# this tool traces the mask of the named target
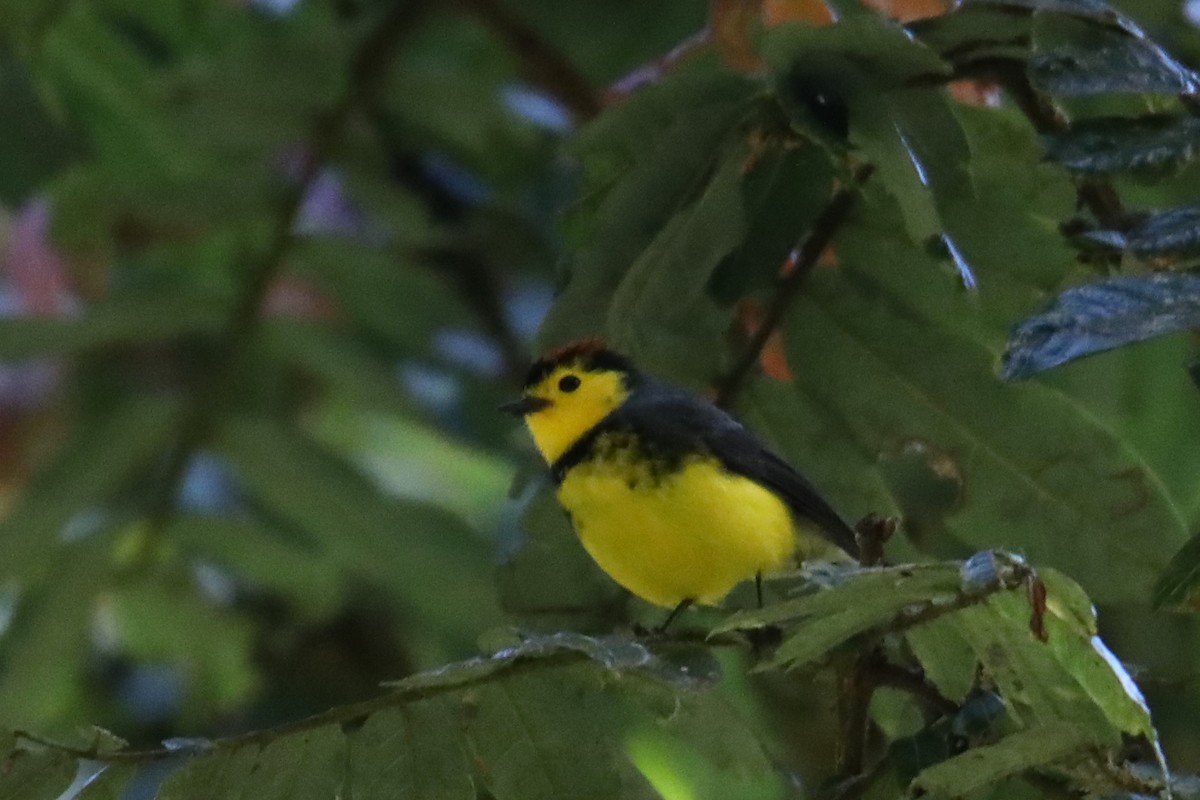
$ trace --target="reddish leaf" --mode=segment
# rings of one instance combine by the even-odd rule
[[[327,320],[336,316],[337,308],[327,295],[308,280],[294,276],[286,276],[276,281],[268,290],[263,307],[266,314],[270,316],[280,316]]]
[[[764,63],[756,51],[752,39],[753,31],[761,16],[763,0],[712,0],[710,5],[709,20],[710,35],[724,63],[732,69],[744,72],[755,72],[764,68]]]
[[[833,14],[822,0],[763,0],[763,19],[765,25],[772,26],[790,22],[804,22],[816,25],[830,25],[834,20]]]
[[[954,100],[963,104],[983,107],[994,108],[999,106],[1001,101],[1001,91],[998,84],[987,81],[965,80],[960,80],[949,83],[949,91]]]
[[[72,290],[66,262],[58,252],[50,239],[51,211],[49,203],[44,200],[34,200],[19,213],[13,222],[7,248],[4,253],[4,270],[23,313],[36,316],[54,316],[70,311],[76,304]]]
[[[874,8],[887,16],[902,22],[909,22],[915,20],[945,14],[949,9],[950,3],[946,0],[866,0],[866,5]]]
[[[782,332],[778,328],[771,333],[759,355],[759,364],[764,373],[770,378],[781,381],[790,381],[794,377],[787,360]],[[763,322],[764,312],[762,305],[747,298],[738,303],[736,312],[739,325],[748,337],[753,335]]]

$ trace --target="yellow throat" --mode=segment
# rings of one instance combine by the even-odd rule
[[[551,404],[524,419],[537,447],[547,464],[552,464],[586,433],[628,398],[630,391],[622,374],[615,371],[587,372],[577,362],[556,367],[538,384],[526,390],[525,396],[538,398]],[[574,391],[564,391],[560,386],[563,380],[570,377],[582,380]]]

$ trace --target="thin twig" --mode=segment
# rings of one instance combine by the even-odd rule
[[[577,123],[595,117],[602,109],[600,98],[595,89],[564,54],[530,25],[497,0],[457,0],[458,4],[468,13],[474,16],[497,36],[518,59],[523,76],[529,83],[545,92],[571,111]]]
[[[204,443],[236,385],[242,362],[261,323],[261,306],[271,284],[296,241],[295,227],[305,199],[324,167],[340,145],[346,127],[356,113],[374,100],[387,73],[387,66],[399,42],[418,26],[428,9],[428,0],[396,2],[362,43],[351,64],[347,90],[337,105],[317,121],[299,173],[281,198],[268,245],[260,256],[249,262],[246,278],[233,310],[220,337],[217,352],[205,370],[204,380],[183,420],[179,436],[168,456],[149,510],[149,530],[152,536],[160,534],[174,512],[175,498],[193,456]]]
[[[780,279],[773,298],[761,321],[731,369],[717,382],[716,403],[727,408],[734,402],[771,335],[779,326],[798,295],[799,291],[824,251],[847,220],[858,200],[861,187],[874,171],[874,165],[868,163],[857,167],[850,182],[840,188],[814,223],[811,230],[797,249],[794,268]]]

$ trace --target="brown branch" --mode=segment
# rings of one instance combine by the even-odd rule
[[[524,79],[555,99],[572,112],[576,122],[586,121],[596,116],[602,108],[599,95],[587,79],[557,47],[540,35],[537,30],[497,0],[457,0],[458,4],[497,36],[518,59]]]
[[[148,529],[153,537],[161,534],[174,510],[176,496],[193,456],[207,439],[221,410],[225,408],[235,387],[246,354],[261,324],[261,306],[273,279],[277,276],[296,241],[295,228],[306,196],[341,143],[346,126],[358,111],[371,103],[382,86],[390,60],[399,42],[419,25],[429,7],[427,0],[396,2],[363,41],[352,60],[346,92],[335,107],[319,118],[303,156],[301,171],[281,197],[268,244],[260,256],[248,263],[246,278],[232,312],[223,329],[216,352],[208,364],[190,407],[185,414],[178,438],[168,457],[150,504]]]
[[[861,188],[874,172],[874,165],[867,163],[858,167],[849,182],[838,190],[798,247],[794,268],[779,280],[772,302],[732,368],[718,381],[715,402],[721,407],[729,407],[743,387],[752,369],[771,335],[780,325],[821,255],[848,219],[858,200]]]

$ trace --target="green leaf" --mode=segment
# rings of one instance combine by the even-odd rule
[[[485,787],[500,800],[525,800],[596,797],[651,796],[644,788],[638,787],[639,777],[621,757],[620,748],[588,731],[619,733],[633,724],[632,708],[603,691],[603,675],[592,668],[573,666],[556,673],[533,676],[517,674],[502,683],[484,685],[468,701],[473,708],[466,734],[469,748],[480,766]],[[587,737],[589,757],[579,758],[574,737]]]
[[[135,776],[136,769],[133,765],[117,764],[110,764],[103,767],[87,781],[74,800],[122,800]]]
[[[939,797],[952,798],[963,797],[1032,768],[1054,764],[1081,754],[1101,744],[1092,730],[1084,726],[1063,722],[1036,727],[1007,736],[998,743],[975,748],[924,770],[913,781],[912,788]]]
[[[846,518],[872,511],[883,516],[900,516],[900,510],[895,496],[878,467],[878,455],[859,446],[833,409],[820,405],[781,382],[760,380],[749,385],[738,400],[738,417],[780,452],[791,456],[790,460]]]
[[[319,550],[300,538],[260,520],[210,516],[177,515],[164,530],[165,539],[178,544],[182,552],[188,557],[229,570],[237,580],[255,588],[277,592],[306,612],[320,618],[329,617],[341,607],[345,590],[336,566],[323,559]]]
[[[97,514],[105,503],[163,450],[178,427],[181,407],[177,399],[151,395],[139,395],[125,398],[98,418],[83,421],[86,426],[75,434],[51,463],[33,478],[0,524],[0,549],[6,554],[0,569],[0,578],[30,579],[42,573],[48,555],[59,545],[69,523],[75,518],[81,525],[89,520],[80,514]]]
[[[1137,118],[1113,117],[1080,120],[1064,133],[1046,135],[1047,156],[1073,172],[1088,175],[1175,167],[1192,160],[1200,149],[1200,119],[1188,116],[1152,115]]]
[[[59,751],[44,749],[27,749],[23,747],[15,749],[5,747],[0,756],[0,800],[53,800],[61,795],[71,783],[76,771],[75,758]]]
[[[916,79],[950,75],[949,67],[933,51],[914,39],[899,25],[875,15],[849,15],[834,25],[821,26],[793,23],[778,26],[768,32],[763,51],[771,71],[782,84],[782,94],[797,90],[806,95],[811,91],[831,91],[836,95],[849,100],[858,94],[902,87]]]
[[[1140,29],[1126,17],[1114,9],[1104,0],[964,0],[963,6],[972,8],[989,6],[1010,9],[1019,9],[1034,12],[1056,12],[1107,24],[1135,35],[1140,35]]]
[[[1153,604],[1155,608],[1164,608],[1198,610],[1200,596],[1200,534],[1193,537],[1174,555],[1164,571],[1154,589]]]
[[[969,546],[1018,546],[1034,561],[1069,569],[1095,597],[1104,601],[1139,601],[1146,597],[1159,571],[1184,538],[1182,520],[1156,474],[1130,447],[1073,400],[1039,386],[1006,386],[994,376],[994,356],[972,310],[923,256],[896,243],[897,213],[868,189],[868,199],[838,240],[842,269],[814,272],[800,297],[787,331],[787,354],[792,371],[805,377],[797,387],[811,402],[834,411],[856,447],[878,455],[908,452],[924,454],[934,472],[959,484],[958,506],[944,520],[947,529]],[[1086,548],[1078,542],[1082,530],[1090,531]],[[1119,579],[1114,580],[1111,565],[1124,565]],[[814,442],[800,453],[820,452]],[[871,509],[849,509],[851,518]]]
[[[982,302],[972,304],[975,313],[939,314],[941,321],[975,333],[981,320],[996,332],[1006,331],[1014,319],[1027,314],[1031,307],[1044,302],[1046,292],[1058,290],[1069,271],[1075,267],[1077,254],[1058,230],[1062,214],[1076,202],[1076,188],[1068,173],[1045,159],[1042,144],[1024,116],[1011,108],[988,109],[958,104],[953,109],[969,145],[969,174],[975,189],[974,202],[944,205],[940,211],[976,271],[980,281]]]
[[[1011,13],[1010,9],[990,7],[984,2],[965,0],[952,11],[915,21],[905,26],[907,30],[946,61],[957,66],[964,66],[985,58],[1016,58],[1024,62],[1028,55],[1032,25],[1029,15]]]
[[[678,710],[663,722],[641,725],[632,732],[627,741],[628,757],[662,797],[693,797],[699,800],[721,800],[734,797],[749,800],[778,800],[789,796],[790,788],[765,750],[763,743],[742,718],[725,691],[683,693]],[[670,792],[671,787],[679,787],[675,793]]]
[[[850,130],[851,141],[876,165],[880,178],[900,204],[910,238],[920,246],[944,232],[943,215],[947,207],[973,204],[975,191],[965,167],[971,159],[968,144],[944,94],[928,89],[911,89],[873,97],[851,105]],[[974,286],[969,270],[963,275],[964,283]]]
[[[436,507],[388,498],[342,458],[302,433],[272,419],[242,418],[227,419],[215,439],[220,452],[229,459],[251,496],[277,518],[292,523],[344,570],[367,575],[395,600],[463,645],[496,619],[489,582],[490,560],[487,544],[456,517]]]
[[[467,309],[446,278],[416,262],[407,253],[401,257],[389,250],[356,242],[348,237],[306,237],[291,254],[290,263],[297,273],[309,278],[358,326],[402,354],[424,354],[428,349],[433,331],[468,321]]]
[[[714,375],[720,363],[720,344],[732,317],[732,309],[719,310],[707,291],[708,282],[721,262],[739,246],[747,230],[741,191],[744,153],[736,149],[729,153],[694,204],[674,215],[628,268],[612,295],[604,328],[615,347],[634,356],[655,371],[694,376]]]
[[[934,609],[969,603],[986,593],[1010,589],[1020,585],[1029,570],[1017,558],[1003,554],[983,553],[966,564],[992,562],[994,566],[986,580],[975,580],[962,564],[955,562],[845,571],[834,576],[832,589],[812,588],[802,596],[755,611],[737,613],[716,627],[717,632],[769,625],[784,625],[787,636],[772,656],[771,665],[797,667],[817,661],[839,645],[860,634],[893,623],[900,623],[920,609]]]
[[[345,396],[366,407],[387,411],[411,411],[411,404],[406,401],[394,364],[371,352],[352,331],[333,328],[329,324],[295,319],[275,319],[264,323],[256,344],[272,362],[285,364],[318,382],[323,390],[333,394]]]
[[[41,43],[37,70],[57,101],[78,119],[102,162],[115,170],[135,170],[138,174],[177,177],[191,172],[195,165],[189,153],[172,134],[155,102],[152,75],[148,65],[92,6],[72,6],[58,18]]]
[[[277,738],[262,746],[252,744],[194,757],[189,763],[171,774],[163,784],[157,796],[161,800],[222,800],[233,797],[254,798],[264,800],[326,800],[337,795],[343,785],[346,760],[346,741],[338,725],[328,725]]]
[[[190,584],[177,585],[166,581],[144,581],[140,584],[122,587],[106,596],[103,608],[113,627],[113,649],[137,662],[167,664],[177,668],[183,677],[185,714],[201,724],[225,711],[239,707],[250,698],[258,687],[254,658],[254,632],[249,619],[228,608],[221,608],[198,595]],[[185,629],[188,635],[179,637],[178,632]]]
[[[339,23],[330,7],[300,4],[282,25],[268,14],[246,14],[230,8],[228,17],[209,6],[210,25],[198,24],[193,18],[185,27],[199,36],[209,35],[221,43],[201,48],[190,65],[169,75],[170,101],[164,104],[174,133],[215,172],[237,173],[245,191],[258,196],[264,181],[270,181],[274,165],[272,156],[310,135],[314,117],[333,106],[343,87],[350,46],[349,26]],[[147,12],[139,7],[139,19]]]
[[[1200,326],[1200,276],[1184,273],[1162,273],[1146,276],[1116,277],[1071,288],[1059,295],[1048,309],[1015,325],[1002,360],[1001,377],[1008,381],[1025,378],[1084,356]]]
[[[668,76],[601,116],[578,133],[572,148],[583,164],[585,179],[581,202],[567,217],[568,232],[575,250],[566,266],[566,284],[541,328],[541,339],[551,343],[605,331],[608,319],[608,301],[632,263],[637,261],[675,215],[692,204],[705,189],[716,164],[722,163],[723,147],[736,133],[736,126],[756,111],[755,84],[717,71],[708,62],[698,62]],[[721,222],[724,229],[739,222],[728,220]],[[697,286],[682,287],[694,293]]]
[[[229,306],[224,298],[205,298],[194,293],[184,297],[176,293],[160,293],[148,294],[123,293],[88,308],[79,317],[7,317],[0,319],[0,360],[13,361],[45,356],[72,355],[116,346],[158,344],[190,339],[200,339],[218,334],[224,324]]]
[[[458,705],[454,698],[433,698],[424,701],[402,705],[372,714],[363,725],[350,736],[349,779],[355,800],[390,800],[397,797],[414,800],[474,800],[477,795],[458,720]]]
[[[1095,616],[1086,596],[1070,579],[1052,570],[1041,570],[1047,589],[1046,642],[1040,641],[1030,634],[1031,609],[1026,598],[1020,593],[995,595],[978,604],[909,631],[906,636],[921,663],[938,662],[938,670],[975,674],[978,662],[996,682],[1015,722],[1025,729],[1061,721],[1089,726],[1093,736],[1115,744],[1122,734],[1146,737],[1152,744],[1158,740],[1147,705],[1130,677],[1096,633]],[[974,655],[954,665],[944,659],[949,653],[937,647],[939,640],[946,636],[968,642]]]
[[[1116,31],[1079,20],[1044,15],[1036,18],[1034,33],[1035,51],[1028,65],[1029,77],[1036,87],[1045,92],[1067,97],[1111,93],[1194,94],[1200,87],[1200,76],[1171,57],[1157,45],[1143,36]]]
[[[751,147],[740,188],[747,229],[737,247],[723,259],[710,281],[709,291],[720,304],[731,304],[753,292],[773,287],[791,252],[832,197],[835,167],[827,150],[812,144],[794,141],[776,142],[768,141]]]
[[[696,683],[683,672],[655,658],[642,644],[616,638],[590,639],[573,633],[532,639],[493,657],[454,664],[398,682],[390,695],[339,708],[296,726],[208,743],[167,779],[158,796],[166,800],[237,797],[332,797],[338,792],[357,798],[395,797],[432,798],[476,797],[478,786],[500,800],[572,797],[581,800],[603,800],[614,796],[649,799],[655,796],[634,762],[632,738],[651,736],[674,747],[690,747],[696,768],[762,798],[781,796],[778,775],[749,730],[717,692],[695,692]]]
[[[797,106],[811,105],[817,95],[828,105],[845,104],[848,142],[876,166],[878,177],[898,199],[912,241],[922,245],[943,233],[942,210],[947,205],[973,202],[974,190],[965,166],[969,161],[968,145],[944,93],[940,89],[910,88],[915,80],[948,75],[949,67],[934,53],[901,28],[872,15],[860,15],[828,27],[782,26],[768,37],[766,56],[779,81],[784,102]],[[963,279],[973,284],[968,272]]]
[[[492,677],[515,671],[526,662],[545,662],[551,658],[569,664],[587,659],[611,670],[642,670],[682,684],[693,685],[697,682],[689,675],[673,670],[669,664],[659,664],[646,644],[617,636],[597,637],[566,631],[542,635],[522,634],[517,642],[489,656],[479,657],[456,663],[446,668],[418,674],[386,685],[403,690],[416,690],[468,688]]]
[[[0,641],[0,718],[8,726],[39,730],[85,722],[80,718],[84,687],[85,657],[91,644],[90,633],[99,594],[110,579],[108,535],[99,533],[41,556],[44,581],[20,593],[10,627]]]
[[[500,605],[506,614],[514,616],[524,626],[539,630],[560,630],[564,628],[587,631],[608,630],[623,617],[625,592],[603,573],[583,548],[550,487],[543,468],[539,461],[538,474],[525,488],[502,525],[498,568],[496,578]]]
[[[442,429],[409,416],[392,416],[360,410],[362,406],[351,406],[347,403],[333,403],[316,423],[313,432],[318,438],[356,463],[389,494],[413,500],[431,503],[453,512],[469,522],[476,530],[487,533],[495,530],[502,516],[513,471],[512,462],[473,443],[447,438]]]
[[[78,155],[80,144],[75,135],[68,131],[54,118],[38,96],[28,67],[6,49],[0,52],[0,107],[7,109],[8,124],[0,128],[0,152],[11,154],[21,153],[19,158],[8,157],[0,170],[0,198],[9,208],[16,208],[52,175],[64,167],[69,160]]]

